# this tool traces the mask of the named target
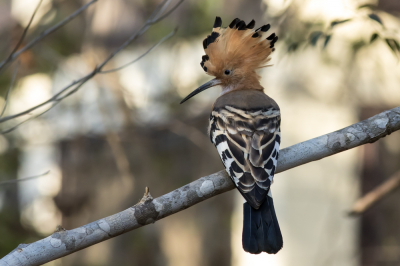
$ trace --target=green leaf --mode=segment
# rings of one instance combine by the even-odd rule
[[[361,40],[354,42],[352,45],[352,46],[354,53],[356,53],[367,44],[362,40]]]
[[[381,24],[383,27],[383,23],[379,16],[373,13],[372,13],[368,15],[370,19],[374,20]]]
[[[389,38],[385,39],[386,42],[390,49],[396,54],[396,50],[398,49],[397,47],[398,43],[393,39],[387,39]]]
[[[288,52],[292,52],[296,51],[299,45],[299,43],[294,43],[290,44],[288,48]]]
[[[371,9],[372,10],[378,9],[377,8],[377,6],[373,4],[366,4],[359,6],[358,9],[367,8]]]
[[[345,20],[338,20],[332,21],[330,26],[333,27],[339,24],[341,24],[349,21],[352,19],[347,19]]]
[[[310,42],[313,46],[315,46],[319,38],[319,37],[323,35],[323,32],[319,31],[316,31],[311,33],[309,38]]]
[[[375,33],[371,36],[370,41],[370,43],[374,42],[378,37],[379,39],[379,35],[376,33]]]
[[[324,42],[324,47],[325,49],[328,44],[331,38],[331,35],[327,35]]]
[[[393,41],[396,47],[398,52],[400,52],[400,45],[398,41],[394,39],[393,40]]]

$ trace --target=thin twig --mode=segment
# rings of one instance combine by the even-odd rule
[[[22,53],[31,48],[35,45],[45,37],[50,34],[57,30],[66,24],[77,16],[89,7],[89,6],[98,1],[99,0],[92,0],[61,21],[52,27],[44,31],[22,48],[19,50],[10,54],[9,58],[1,62],[0,63],[0,70],[13,61]]]
[[[156,18],[156,16],[160,15],[163,11],[165,6],[166,8],[167,6],[167,1],[171,1],[169,0],[163,0],[163,2],[158,5],[153,11],[151,15],[149,16],[148,20],[152,20]]]
[[[155,20],[153,23],[154,24],[162,20],[168,16],[174,11],[176,10],[176,8],[185,0],[180,0],[178,3],[167,12],[162,16]]]
[[[7,58],[1,63],[0,64],[0,73],[2,68],[5,64],[6,64],[12,61],[14,55],[22,43],[25,38],[28,31],[37,12],[42,2],[42,0],[40,0],[37,5],[29,21],[27,26],[25,28],[17,44]]]
[[[155,24],[163,19],[173,12],[184,0],[180,0],[173,8],[165,14],[159,18],[149,19],[144,24],[141,29],[134,34],[112,53],[98,66],[98,71],[101,71],[104,66],[117,54],[127,46],[135,40],[146,32],[149,27]],[[153,12],[150,16],[150,18],[155,16],[154,15],[154,14],[158,14],[154,10]],[[165,5],[168,4],[168,1],[164,1],[161,5]]]
[[[63,99],[68,97],[77,91],[88,81],[96,74],[99,72],[97,71],[95,72],[92,73],[94,74],[86,76],[85,79],[81,80],[81,81],[74,89],[62,96],[61,97],[61,93],[58,93],[56,98],[55,96],[54,98],[55,99],[51,101],[55,101],[59,102],[63,100]],[[64,91],[61,92],[65,92],[65,89]]]
[[[8,104],[9,95],[12,88],[14,84],[15,78],[18,71],[18,70],[20,63],[19,65],[19,62],[15,68],[14,73],[13,73],[9,88],[8,89],[5,96],[5,101],[3,109],[0,115],[0,119],[4,114]]]
[[[91,73],[73,82],[54,95],[49,99],[45,101],[40,104],[33,107],[17,114],[4,117],[5,118],[0,118],[0,123],[28,114],[33,111],[43,106],[52,102],[56,102],[60,100],[58,97],[67,90],[75,85],[80,84],[76,87],[80,87],[90,79],[94,74],[92,71]],[[63,99],[63,97],[60,98],[61,99]]]
[[[372,206],[381,200],[392,192],[400,186],[400,170],[392,176],[382,184],[372,190],[365,195],[361,198],[357,200],[352,209],[349,213],[349,215],[353,216],[362,214]]]
[[[166,17],[174,11],[184,0],[180,0],[180,1],[166,13],[160,17],[156,19],[148,19],[141,29],[132,35],[119,47],[113,52],[98,66],[85,76],[73,82],[62,89],[57,93],[47,100],[37,105],[19,113],[0,118],[0,123],[25,115],[39,108],[52,102],[59,102],[68,97],[77,91],[89,80],[102,71],[102,68],[117,54],[127,46],[139,37],[144,34],[150,26],[160,21]],[[62,96],[61,95],[75,85],[78,85],[74,89],[70,91],[66,94]],[[149,16],[154,18],[155,11]],[[166,3],[169,1],[164,1],[161,5]],[[98,1],[94,0],[92,1]]]
[[[24,178],[18,179],[16,179],[8,180],[0,182],[0,186],[9,184],[13,184],[25,181],[27,181],[41,177],[46,175],[50,173],[50,170],[46,172],[38,175]]]
[[[3,135],[11,132],[18,128],[21,125],[29,121],[37,118],[41,116],[49,111],[56,106],[59,102],[54,102],[53,105],[44,111],[23,121],[15,125],[8,129],[1,131],[0,134]]]
[[[145,192],[141,200],[135,205],[146,203],[144,202],[149,201],[153,200],[153,197],[151,195],[148,187],[145,187]]]
[[[104,74],[113,72],[118,71],[124,68],[129,66],[134,63],[135,63],[145,56],[165,41],[172,37],[177,31],[177,27],[176,29],[164,37],[150,48],[144,53],[134,60],[119,67],[113,69],[101,71],[98,73],[103,74]]]

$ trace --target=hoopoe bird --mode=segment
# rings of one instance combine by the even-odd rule
[[[260,77],[255,70],[265,67],[270,60],[270,54],[275,50],[274,45],[278,38],[274,32],[266,38],[267,32],[270,28],[269,24],[252,31],[255,25],[254,20],[247,24],[242,20],[238,19],[233,20],[227,28],[222,28],[222,21],[220,17],[216,17],[212,33],[204,39],[203,46],[206,54],[202,58],[201,66],[205,72],[215,78],[196,89],[181,101],[182,103],[199,93],[207,89],[218,85],[222,87],[222,92],[213,105],[209,123],[209,133],[211,141],[217,149],[221,159],[230,177],[245,200],[242,239],[243,248],[246,252],[257,254],[264,252],[275,254],[283,247],[283,240],[274,207],[270,188],[277,165],[281,135],[280,130],[280,110],[276,102],[264,93],[264,88],[259,84]]]

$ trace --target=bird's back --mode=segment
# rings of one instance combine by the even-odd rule
[[[260,205],[264,202],[270,187],[276,167],[278,157],[280,140],[280,111],[276,102],[261,91],[251,90],[238,90],[220,96],[215,102],[210,119],[210,136],[211,140],[217,148],[221,158],[230,176],[241,193],[253,208],[258,209]]]

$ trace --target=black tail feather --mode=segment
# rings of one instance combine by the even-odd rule
[[[274,208],[273,199],[268,195],[263,203],[258,210],[253,208],[247,203],[244,203],[244,216],[242,240],[243,245],[243,249],[247,252],[254,254],[258,254],[262,252],[266,252],[270,254],[275,254],[283,247],[283,240]]]

